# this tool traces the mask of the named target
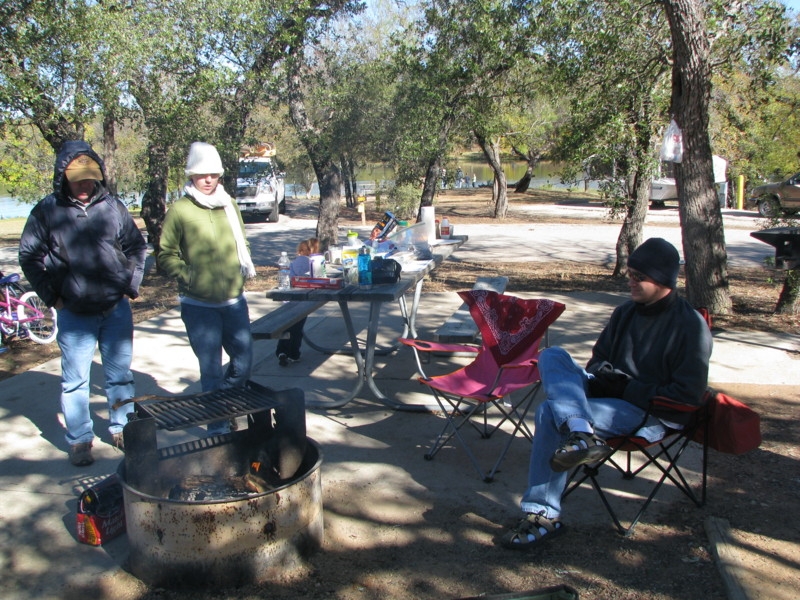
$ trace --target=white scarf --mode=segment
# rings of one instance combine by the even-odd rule
[[[254,265],[250,256],[238,217],[231,198],[224,189],[222,185],[218,184],[213,194],[207,195],[196,189],[191,181],[184,188],[184,193],[193,198],[201,207],[211,209],[223,207],[235,240],[239,262],[240,262],[242,275],[248,278],[253,278],[256,274]]]

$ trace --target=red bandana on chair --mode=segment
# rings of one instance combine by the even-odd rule
[[[524,299],[491,291],[481,290],[457,292],[469,307],[471,315],[479,327],[484,345],[491,351],[498,364],[505,364],[513,360],[543,336],[548,326],[556,320],[565,309],[565,305],[551,300],[543,299]]]

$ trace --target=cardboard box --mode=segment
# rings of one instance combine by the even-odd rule
[[[76,518],[77,526],[77,537],[80,542],[96,546],[101,545],[117,537],[126,531],[126,526],[122,485],[115,474],[85,490],[79,498]]]
[[[298,276],[291,278],[291,286],[294,288],[309,288],[332,289],[341,289],[344,284],[343,278],[318,278]]]

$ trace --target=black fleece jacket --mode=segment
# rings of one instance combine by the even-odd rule
[[[684,404],[699,405],[706,389],[712,344],[712,337],[706,322],[690,304],[674,291],[660,301],[648,306],[629,301],[615,309],[609,322],[594,345],[592,357],[586,367],[591,372],[592,366],[605,361],[631,376],[623,395],[624,400],[646,409],[654,396],[663,396]],[[687,419],[685,413],[672,412],[655,415],[675,422],[684,423]]]

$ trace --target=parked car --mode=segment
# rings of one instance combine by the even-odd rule
[[[673,174],[673,163],[662,162],[660,166],[660,176],[651,180],[650,199],[652,208],[663,208],[666,201],[677,201],[678,197],[676,184]],[[721,207],[725,208],[728,188],[726,171],[727,169],[727,160],[717,155],[712,155],[713,165],[714,181]]]
[[[780,182],[761,185],[754,188],[747,199],[746,204],[748,208],[757,209],[761,217],[774,217],[784,213],[792,214],[800,210],[800,172],[785,180]]]
[[[239,170],[237,176],[236,201],[244,217],[262,218],[270,222],[278,222],[280,214],[285,213],[286,208],[285,193],[285,175],[279,171],[274,161],[274,147],[269,144],[261,144],[256,149],[243,152],[239,160]]]

